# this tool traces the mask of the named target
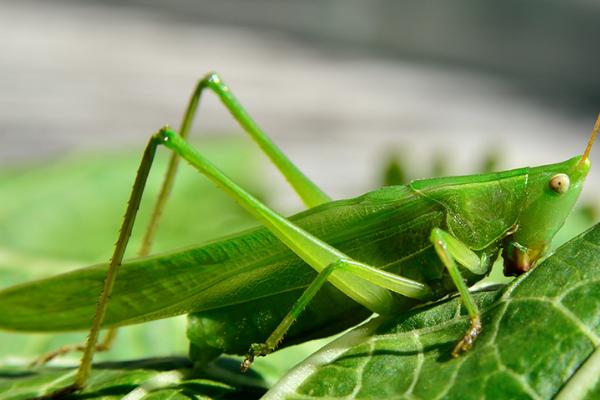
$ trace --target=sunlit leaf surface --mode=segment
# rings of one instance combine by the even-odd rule
[[[265,399],[294,399],[347,398],[365,399],[388,398],[433,399],[548,399],[560,394],[565,400],[597,394],[600,375],[600,359],[598,349],[600,341],[600,224],[580,237],[574,239],[526,276],[515,281],[504,289],[481,293],[476,297],[482,308],[484,329],[473,350],[456,359],[449,358],[452,347],[469,325],[457,298],[391,318],[377,318],[343,336],[295,368],[270,391]]]

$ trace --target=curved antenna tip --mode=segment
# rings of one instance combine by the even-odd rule
[[[593,128],[592,133],[584,153],[579,163],[579,164],[583,164],[589,157],[590,152],[594,142],[599,130],[600,130],[600,113],[599,113]]]

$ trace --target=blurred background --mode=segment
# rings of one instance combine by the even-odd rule
[[[591,0],[452,1],[336,0],[303,1],[281,0],[169,0],[78,1],[0,0],[0,202],[0,268],[20,271],[3,274],[3,286],[39,273],[24,272],[23,265],[46,266],[43,274],[105,259],[109,255],[138,159],[150,134],[166,123],[177,127],[195,82],[208,71],[218,71],[253,117],[293,160],[334,198],[354,196],[383,185],[385,172],[408,179],[557,162],[582,152],[600,107],[599,41],[600,2]],[[221,166],[286,214],[301,209],[301,204],[245,136],[212,94],[205,95],[194,129],[194,138],[217,138],[204,147]],[[173,221],[171,229],[180,236],[156,244],[163,249],[204,240],[254,223],[224,200],[211,200],[202,192],[204,204],[179,182],[175,189],[188,197],[185,209],[206,208],[208,213],[226,214],[224,223],[209,224],[202,213],[197,218],[184,214],[181,225]],[[593,203],[599,174],[593,169],[584,195]],[[192,230],[185,221],[202,221],[203,234]],[[27,345],[31,355],[54,344]],[[207,184],[194,174],[190,186]],[[128,162],[111,155],[126,152]]]
[[[302,168],[335,197],[355,195],[377,186],[376,178],[385,153],[397,148],[417,176],[428,176],[431,156],[442,152],[453,172],[470,172],[484,150],[492,146],[501,153],[504,168],[559,160],[581,152],[600,106],[600,76],[597,72],[600,2],[587,0],[561,1],[426,1],[340,1],[224,0],[217,2],[192,0],[58,1],[2,1],[0,5],[0,132],[2,165],[57,156],[77,148],[91,149],[141,147],[150,133],[166,123],[177,126],[195,81],[208,71],[218,71],[261,125]],[[208,95],[196,127],[206,134],[238,134],[238,128],[213,97]]]

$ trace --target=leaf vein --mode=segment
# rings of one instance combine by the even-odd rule
[[[533,398],[533,399],[540,400],[543,398],[530,386],[525,377],[511,369],[504,363],[500,354],[498,350],[497,346],[493,346],[494,352],[494,356],[498,363],[498,371],[507,373],[514,379],[521,384],[525,392]]]
[[[356,398],[356,396],[362,388],[363,379],[364,371],[366,367],[371,359],[376,346],[375,345],[375,341],[371,339],[367,341],[369,346],[369,350],[364,359],[364,360],[359,367],[355,369],[356,379],[356,384],[351,394],[345,397],[350,400]]]
[[[414,389],[419,379],[420,374],[422,367],[424,363],[423,344],[420,339],[419,333],[414,332],[413,336],[418,351],[417,360],[417,364],[414,369],[413,379],[409,387],[405,393],[411,398]]]
[[[513,298],[512,301],[517,301],[521,302],[526,301],[535,301],[544,303],[548,303],[552,305],[562,314],[574,324],[594,345],[596,347],[600,346],[600,338],[576,315],[570,310],[562,304],[558,298],[540,297],[520,297],[518,298]]]

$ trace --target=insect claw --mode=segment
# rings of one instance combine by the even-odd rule
[[[274,348],[265,343],[252,343],[250,348],[244,360],[241,364],[240,368],[242,373],[244,373],[249,369],[255,358],[255,357],[264,356],[274,351]]]
[[[464,336],[456,345],[453,350],[451,354],[453,358],[457,357],[462,353],[470,350],[473,346],[474,342],[479,335],[482,329],[481,322],[479,317],[471,318],[471,326]]]
[[[252,364],[254,359],[254,355],[250,354],[248,354],[243,361],[240,366],[240,370],[242,373],[246,373],[248,371]]]

